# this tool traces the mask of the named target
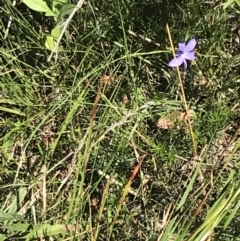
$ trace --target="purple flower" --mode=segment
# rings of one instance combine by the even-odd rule
[[[184,70],[188,69],[187,68],[187,61],[185,60],[193,60],[196,58],[195,54],[193,50],[195,47],[197,42],[196,42],[195,38],[192,38],[187,44],[183,43],[179,43],[178,45],[179,49],[176,52],[176,58],[172,59],[169,63],[168,66],[172,67],[176,67],[181,65],[184,64]]]

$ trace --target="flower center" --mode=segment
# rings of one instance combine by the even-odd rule
[[[178,50],[175,52],[176,56],[177,57],[178,57],[184,53],[183,51],[179,50]]]

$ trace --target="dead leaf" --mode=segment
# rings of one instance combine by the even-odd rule
[[[166,117],[163,117],[159,119],[157,123],[157,127],[159,127],[161,129],[170,129],[172,128],[174,124],[170,119]]]
[[[122,104],[125,105],[129,103],[129,100],[126,94],[125,93],[122,100]]]
[[[99,199],[95,198],[94,197],[91,201],[91,205],[97,209],[98,209],[99,201]]]
[[[184,112],[177,110],[172,112],[168,115],[160,118],[157,123],[157,127],[161,129],[169,129],[173,128],[175,123],[178,121],[183,122],[183,121],[186,122],[189,120],[193,119],[194,115],[195,117],[195,112],[193,110],[189,110],[187,115],[186,111]]]
[[[181,121],[187,122],[185,121],[190,120],[194,118],[195,114],[196,113],[192,110],[189,110],[187,115],[187,112],[181,112],[179,115],[180,122]]]
[[[101,78],[101,82],[102,80],[104,84],[112,84],[115,80],[115,79],[109,76],[104,74]]]

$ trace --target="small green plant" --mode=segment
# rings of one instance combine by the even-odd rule
[[[240,5],[240,0],[228,0],[228,1],[224,3],[223,8],[224,9],[228,8],[234,1],[239,7]],[[239,13],[239,12],[238,11],[238,13]]]
[[[225,11],[222,6],[229,0],[200,2],[191,0],[188,5],[181,1],[95,1],[73,0],[25,0],[20,1],[5,0],[0,3],[0,40],[0,175],[0,241],[11,240],[87,240],[91,241],[116,240],[200,241],[207,240],[216,241],[239,240],[240,210],[240,179],[239,98],[239,65],[238,6],[234,1]],[[58,46],[64,34],[65,38],[58,57]],[[182,65],[186,61],[188,67],[186,72]],[[54,53],[55,61],[49,61]],[[72,35],[68,39],[67,31]]]
[[[38,12],[45,13],[46,18],[47,17],[53,17],[55,22],[56,22],[56,26],[52,29],[50,34],[45,34],[41,37],[40,42],[48,49],[52,51],[55,45],[55,41],[59,38],[62,28],[62,24],[65,16],[71,13],[75,6],[75,5],[68,3],[68,0],[53,0],[41,1],[23,0],[22,2],[28,6],[31,9]]]

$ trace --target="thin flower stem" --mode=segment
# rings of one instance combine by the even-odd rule
[[[177,68],[178,77],[180,85],[182,96],[182,97],[185,107],[187,115],[188,117],[189,115],[189,107],[186,100],[186,96],[184,90],[183,83],[180,71],[178,66],[176,66]],[[190,118],[187,118],[187,122],[189,127],[190,132],[193,145],[194,151],[195,156],[199,156],[197,154],[197,147],[196,142],[194,136],[192,125],[191,126]],[[171,46],[172,52],[175,59],[176,59],[176,57],[174,49],[173,42],[171,36],[170,30],[168,24],[166,25],[169,39]]]

